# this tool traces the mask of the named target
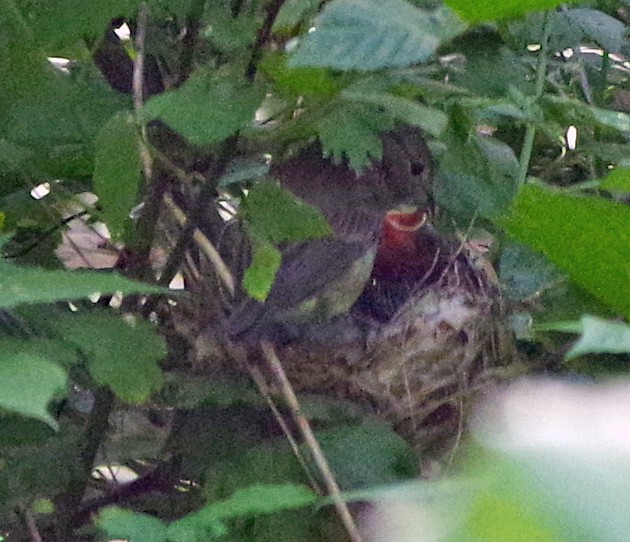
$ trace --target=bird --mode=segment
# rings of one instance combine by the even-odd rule
[[[303,201],[318,208],[329,222],[332,232],[331,237],[289,244],[281,248],[282,262],[265,302],[248,299],[229,317],[225,329],[229,339],[237,341],[258,341],[264,339],[280,342],[299,340],[309,326],[325,324],[347,314],[361,296],[376,269],[383,267],[387,259],[389,222],[401,221],[404,213],[421,205],[428,208],[431,200],[431,157],[421,135],[415,130],[404,129],[382,134],[383,154],[381,160],[374,160],[370,168],[358,175],[345,163],[336,163],[324,156],[319,142],[309,146],[293,157],[272,167],[269,175]]]
[[[353,314],[371,318],[382,323],[390,321],[409,298],[419,287],[433,283],[438,280],[449,262],[453,251],[451,246],[430,223],[431,214],[429,209],[398,209],[386,213],[382,226],[373,269],[367,284],[352,309]]]

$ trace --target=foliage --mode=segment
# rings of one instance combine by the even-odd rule
[[[332,231],[322,215],[269,180],[267,159],[291,156],[317,138],[325,155],[363,173],[384,155],[380,133],[406,124],[423,130],[436,161],[435,198],[441,211],[436,226],[464,237],[481,229],[495,239],[492,253],[507,302],[517,317],[522,350],[539,354],[556,371],[598,375],[602,367],[626,375],[630,345],[628,325],[607,318],[629,318],[629,144],[628,9],[624,1],[566,5],[552,0],[509,1],[337,0],[322,3],[309,0],[102,0],[91,4],[74,0],[0,0],[0,223],[3,255],[0,271],[0,421],[0,531],[15,540],[35,539],[33,523],[47,540],[76,540],[105,535],[139,541],[340,539],[339,526],[326,504],[308,486],[312,465],[305,445],[296,444],[299,462],[249,381],[219,377],[189,362],[174,313],[186,311],[190,297],[204,298],[210,316],[219,313],[229,292],[242,290],[264,301],[279,268],[284,244],[327,236]],[[436,521],[436,540],[620,540],[627,532],[627,500],[614,481],[627,478],[627,464],[563,442],[549,462],[540,449],[500,449],[481,436],[483,462],[463,468],[469,479],[373,490],[417,475],[414,452],[390,427],[366,421],[353,403],[303,399],[303,409],[317,425],[319,441],[349,499],[386,503],[392,494],[409,498]],[[180,293],[164,288],[185,264],[199,265],[198,257],[185,255],[192,239],[205,249],[214,269],[199,268],[184,277],[209,276],[219,285],[213,292]],[[78,221],[90,231],[91,251],[100,259],[107,250],[116,256],[100,270],[77,271],[58,249],[62,240],[83,260]],[[132,465],[140,479],[125,486],[104,482],[93,499],[94,465]],[[251,244],[242,251],[225,216],[240,217]],[[243,271],[229,278],[219,263],[239,260]],[[575,457],[583,472],[564,468],[565,457]],[[222,333],[205,314],[201,329]],[[592,482],[600,465],[613,470]],[[565,345],[570,333],[581,334],[572,347]],[[535,483],[533,473],[543,473],[548,484]],[[588,495],[588,506],[573,499],[573,495]],[[570,126],[577,134],[577,144],[569,141]],[[35,187],[50,192],[35,198]]]

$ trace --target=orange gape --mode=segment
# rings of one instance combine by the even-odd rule
[[[384,219],[372,277],[376,281],[413,283],[424,278],[426,274],[430,274],[434,263],[436,247],[434,241],[422,231],[428,217],[428,212],[420,210],[415,210],[410,212],[391,211],[387,213]]]

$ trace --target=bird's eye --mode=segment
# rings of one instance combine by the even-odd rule
[[[420,162],[412,162],[410,165],[411,174],[414,176],[419,176],[423,174],[425,169],[425,165]]]

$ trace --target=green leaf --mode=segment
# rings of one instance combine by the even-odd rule
[[[627,43],[627,28],[625,24],[619,20],[601,11],[585,8],[569,9],[562,13],[568,20],[571,27],[580,29],[584,36],[579,38],[579,43],[586,41],[593,41],[598,45],[608,52],[616,53],[620,53],[622,49]]]
[[[278,511],[305,507],[314,504],[318,498],[310,489],[302,485],[290,484],[258,484],[236,491],[232,497],[223,501],[211,504],[197,513],[198,518],[205,521],[212,519],[224,519],[274,513]]]
[[[315,0],[285,0],[274,22],[273,33],[282,33],[289,34],[309,13],[314,11],[318,4]]]
[[[127,402],[140,403],[147,400],[152,393],[160,389],[163,382],[162,372],[158,364],[166,355],[166,348],[163,338],[155,334],[153,327],[147,322],[136,320],[131,324],[117,315],[92,313],[90,314],[73,314],[61,316],[52,324],[53,330],[60,336],[76,345],[86,357],[91,376],[100,384],[109,386],[119,398]]]
[[[332,230],[325,218],[317,208],[307,204],[274,182],[261,182],[252,188],[243,202],[243,212],[250,232],[254,238],[269,240],[274,243],[309,240],[323,237],[331,234]]]
[[[630,193],[630,168],[626,167],[622,164],[620,166],[616,167],[606,175],[606,177],[599,183],[599,188],[616,192]]]
[[[465,19],[471,23],[496,20],[508,18],[515,18],[534,11],[550,10],[563,3],[558,0],[529,0],[527,3],[520,0],[506,0],[501,2],[497,2],[493,0],[447,0],[445,3]]]
[[[260,69],[274,79],[279,88],[292,94],[298,96],[332,96],[339,92],[341,85],[339,81],[331,75],[331,71],[325,68],[307,67],[299,67],[289,68],[287,65],[287,59],[286,55],[278,53],[270,53],[264,57],[260,65]]]
[[[366,168],[371,166],[371,161],[380,159],[382,155],[382,143],[377,133],[394,129],[396,122],[390,113],[372,105],[352,102],[342,102],[335,105],[329,113],[316,122],[316,127],[325,155],[332,157],[334,161],[339,162],[346,156],[350,167],[359,173]]]
[[[57,423],[48,412],[47,407],[51,399],[59,392],[65,389],[67,376],[63,369],[43,356],[34,355],[27,353],[13,353],[8,355],[3,354],[0,364],[0,407],[26,416],[44,421],[53,428],[57,428]]]
[[[52,70],[43,53],[36,48],[33,36],[26,20],[19,11],[16,2],[9,0],[0,0],[0,26],[3,30],[0,34],[0,49],[2,53],[0,57],[0,120],[4,120],[4,115],[14,102],[17,96],[22,97],[40,92],[42,88],[50,81]]]
[[[138,199],[141,177],[140,173],[141,167],[140,149],[137,130],[133,116],[126,113],[118,113],[103,127],[96,140],[96,149],[94,179],[94,189],[99,199],[103,217],[114,239],[122,237],[125,230],[130,224],[130,214]]]
[[[225,78],[217,77],[212,73],[199,70],[191,76],[189,80],[177,90],[168,92],[150,99],[143,108],[144,120],[161,119],[195,145],[209,144],[221,141],[234,134],[254,120],[256,110],[264,97],[264,90],[254,86],[237,83]]]
[[[595,120],[602,125],[615,129],[621,132],[630,132],[630,115],[622,112],[607,110],[594,107],[591,107],[590,110]]]
[[[529,183],[520,191],[508,215],[503,224],[508,234],[544,254],[555,264],[566,271],[573,280],[612,308],[626,316],[630,316],[630,283],[628,279],[630,272],[630,209],[625,205],[595,197],[579,197]]]
[[[377,0],[336,0],[326,5],[315,24],[315,30],[303,37],[296,51],[289,61],[289,66],[316,66],[347,70],[373,70],[391,67],[401,67],[428,61],[442,43],[461,33],[465,27],[448,9],[442,7],[432,11],[421,10],[402,0],[391,0],[384,2]]]
[[[220,51],[228,53],[238,49],[246,47],[250,45],[255,41],[258,28],[259,22],[255,16],[241,16],[235,19],[228,9],[210,8],[206,17],[212,21],[210,25],[204,28],[202,35],[210,41]]]
[[[501,283],[507,296],[511,299],[521,301],[539,296],[545,291],[551,288],[562,279],[562,275],[542,254],[533,251],[524,245],[516,243],[508,243],[501,252],[499,271]]]
[[[120,292],[124,294],[143,293],[168,293],[168,290],[133,281],[112,273],[104,273],[88,271],[74,271],[46,270],[38,268],[16,266],[0,260],[0,307],[8,308],[27,303],[49,303],[62,300],[70,300],[86,298],[96,293],[104,294]]]
[[[276,274],[281,265],[282,257],[279,250],[269,243],[255,243],[253,247],[252,261],[245,273],[243,279],[243,285],[248,294],[255,299],[261,301],[265,300],[274,282]]]
[[[435,137],[439,137],[446,127],[448,122],[448,118],[446,114],[441,111],[423,105],[413,100],[388,94],[355,92],[350,89],[341,92],[341,98],[353,102],[358,102],[379,107],[388,112],[395,118],[408,124],[420,127],[428,133]]]
[[[92,174],[94,166],[94,140],[99,132],[115,113],[130,105],[130,100],[110,88],[94,74],[84,79],[72,79],[68,76],[58,75],[35,93],[31,94],[19,94],[10,101],[11,108],[6,120],[6,138],[12,142],[31,149],[34,155],[32,165],[55,177],[71,177],[83,179]]]
[[[383,424],[367,423],[362,425],[339,427],[318,432],[317,437],[340,487],[343,491],[387,484],[413,477],[416,473],[415,455],[409,444],[389,427]]]
[[[33,34],[39,43],[50,48],[59,48],[73,43],[85,37],[93,37],[103,35],[112,19],[133,14],[140,1],[136,0],[109,0],[87,4],[81,0],[56,0],[52,2],[45,0],[21,0],[19,4],[21,11],[28,20]]]
[[[113,506],[102,509],[96,520],[96,525],[107,533],[108,537],[114,539],[124,539],[133,542],[162,542],[167,539],[168,529],[164,522],[153,516],[132,511]]]
[[[510,205],[515,191],[518,163],[513,151],[508,145],[496,139],[489,137],[473,136],[465,140],[451,131],[447,135],[449,145],[441,160],[435,195],[437,202],[465,220],[471,220],[474,216],[495,220],[503,214]]]
[[[588,315],[584,315],[579,322],[580,326],[581,337],[577,341],[566,354],[566,359],[570,360],[582,355],[590,353],[630,353],[630,326],[619,322],[611,322],[607,320]]]

